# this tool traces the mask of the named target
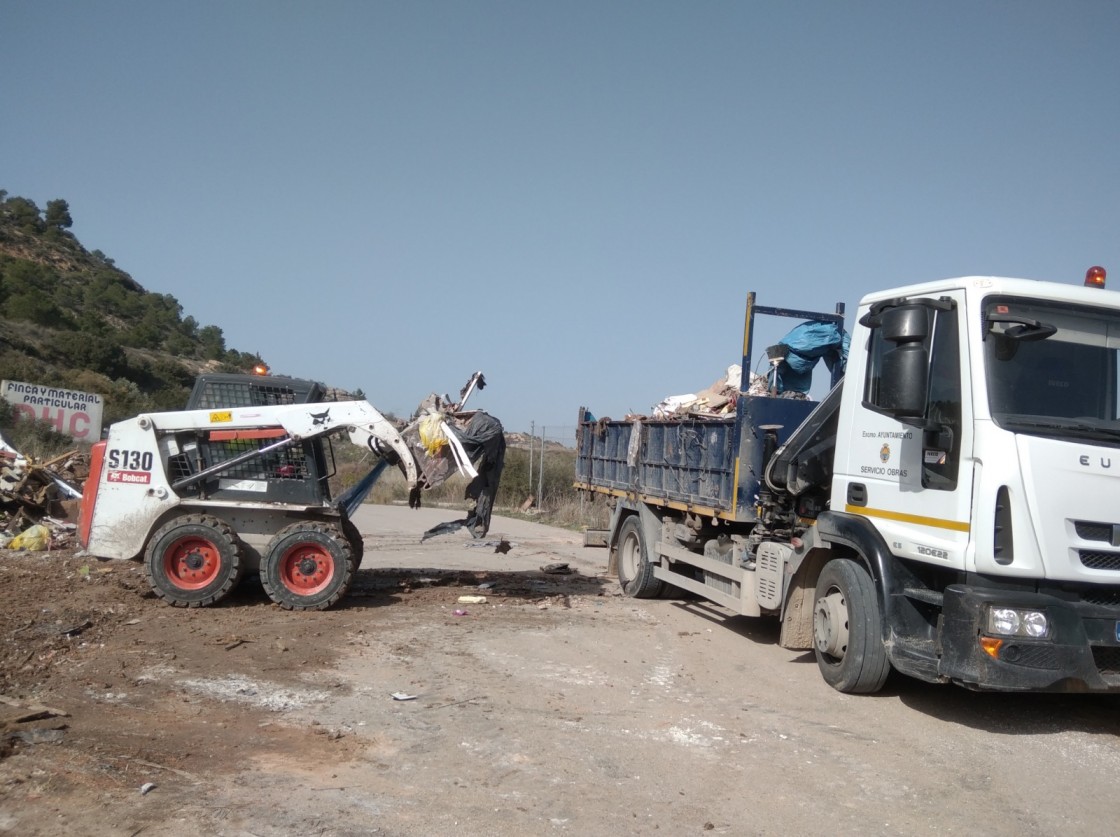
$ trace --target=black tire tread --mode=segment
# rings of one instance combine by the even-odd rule
[[[145,547],[144,558],[145,575],[152,590],[157,596],[173,606],[193,608],[204,607],[217,603],[226,596],[236,587],[244,572],[244,551],[242,543],[230,525],[216,516],[203,513],[192,513],[178,516],[170,520],[153,533]],[[157,574],[155,568],[162,560],[163,555],[156,555],[156,547],[165,536],[175,530],[186,526],[203,526],[212,530],[222,541],[214,540],[215,545],[220,547],[223,540],[230,548],[231,565],[227,570],[219,586],[198,599],[186,597],[177,589],[164,587],[160,581],[161,574]]]
[[[635,514],[625,520],[620,528],[616,547],[619,551],[618,562],[618,575],[620,584],[626,595],[635,598],[658,598],[665,590],[665,583],[654,576],[653,567],[648,558],[648,547],[643,536],[640,520]],[[621,552],[626,546],[627,540],[632,537],[636,538],[640,557],[638,570],[633,578],[627,577]]]
[[[260,576],[263,588],[269,597],[283,609],[301,611],[324,610],[334,605],[348,592],[357,568],[355,553],[350,540],[343,532],[344,527],[322,521],[307,520],[291,524],[278,532],[272,539],[262,557]],[[311,597],[301,596],[288,589],[278,577],[273,578],[278,545],[292,535],[303,532],[319,534],[328,537],[342,554],[341,560],[335,566],[335,583],[326,592],[326,597],[319,593]]]
[[[883,642],[880,610],[876,588],[867,570],[856,560],[842,558],[832,560],[825,565],[818,579],[816,594],[818,598],[832,586],[838,587],[847,601],[849,632],[848,648],[843,659],[833,663],[814,647],[814,653],[823,678],[834,688],[844,693],[855,694],[871,694],[880,691],[892,668]]]

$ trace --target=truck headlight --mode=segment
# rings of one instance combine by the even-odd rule
[[[987,633],[1000,636],[1019,637],[1039,639],[1046,638],[1049,633],[1049,626],[1047,617],[1044,611],[993,606],[989,608],[987,622]]]

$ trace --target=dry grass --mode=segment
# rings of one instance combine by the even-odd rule
[[[590,498],[574,489],[575,452],[567,448],[545,452],[543,478],[539,451],[535,455],[532,467],[532,486],[529,481],[529,460],[527,451],[512,447],[507,454],[495,507],[495,512],[508,516],[575,530],[605,527],[610,513],[604,502]],[[439,486],[423,494],[424,505],[466,509],[465,491],[468,481],[456,474]],[[395,469],[386,472],[374,487],[367,501],[379,504],[403,504],[407,502],[408,488],[403,476]],[[332,481],[332,490],[336,496],[365,475],[371,465],[368,460],[342,461],[341,451],[336,447],[338,472]]]

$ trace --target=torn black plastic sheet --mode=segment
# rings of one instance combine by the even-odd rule
[[[481,539],[488,533],[494,501],[499,487],[506,449],[504,429],[500,421],[487,413],[479,411],[472,414],[465,427],[460,428],[448,423],[446,428],[455,435],[469,458],[475,465],[477,474],[466,487],[465,498],[474,503],[466,518],[439,524],[426,531],[421,538],[422,542],[431,537],[452,533],[463,527],[468,528],[475,539]]]

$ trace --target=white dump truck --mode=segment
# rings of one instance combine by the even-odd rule
[[[976,275],[874,292],[861,300],[835,387],[819,402],[782,398],[777,385],[749,395],[754,317],[774,314],[819,323],[843,322],[843,306],[828,314],[760,307],[748,296],[740,392],[729,416],[613,421],[580,409],[576,486],[607,498],[613,509],[604,539],[624,590],[637,598],[688,591],[738,614],[778,618],[782,647],[813,650],[825,681],[844,693],[874,693],[893,669],[918,679],[992,690],[1120,692],[1120,295],[1103,289],[1105,271],[1094,267],[1083,286]],[[785,363],[780,345],[768,351],[774,381]]]

